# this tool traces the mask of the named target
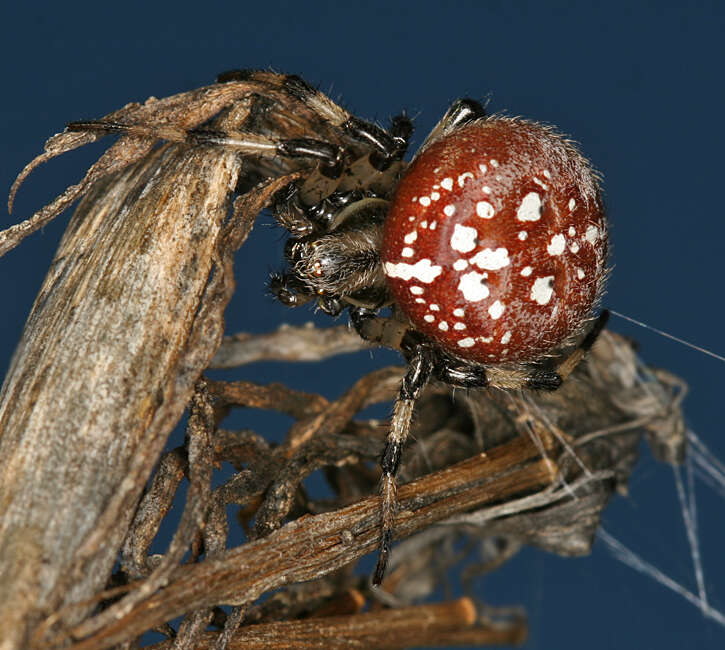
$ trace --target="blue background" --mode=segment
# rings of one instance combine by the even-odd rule
[[[573,8],[574,3],[436,2],[394,3],[293,3],[267,0],[261,3],[65,3],[15,3],[0,10],[3,99],[0,103],[0,188],[9,188],[15,175],[67,121],[100,116],[128,102],[164,96],[210,83],[218,72],[237,67],[268,67],[301,74],[363,117],[385,120],[404,107],[417,118],[417,144],[456,96],[491,97],[490,108],[554,123],[581,142],[583,149],[603,173],[612,229],[614,270],[605,304],[722,353],[724,204],[725,96],[723,81],[725,14],[722,3],[656,4],[610,2]],[[528,648],[720,648],[725,644],[725,630],[705,620],[693,606],[617,561],[598,543],[591,558],[565,560],[527,549],[497,574],[479,583],[480,595],[493,604],[526,604],[532,625]],[[617,497],[604,516],[607,530],[690,589],[696,590],[670,470],[653,462],[646,450],[627,499]],[[723,367],[713,360],[615,319],[613,329],[638,337],[646,360],[682,375],[693,388],[686,404],[689,423],[721,459],[725,457],[721,409]],[[0,260],[0,370],[4,371],[68,217],[62,217]],[[259,226],[239,259],[239,291],[228,313],[228,330],[267,331],[284,321],[300,323],[314,317],[308,310],[287,311],[265,295],[264,280],[279,258],[282,238],[272,227]],[[365,354],[312,367],[257,366],[234,374],[263,381],[281,380],[334,398],[361,373],[396,359],[385,353]],[[20,191],[14,216],[0,217],[2,227],[26,217],[79,177],[97,151],[68,154],[37,171]],[[724,504],[699,483],[698,498],[706,576],[713,606],[725,609]],[[288,422],[271,418],[268,431],[279,434]]]

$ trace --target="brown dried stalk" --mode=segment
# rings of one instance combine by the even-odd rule
[[[182,567],[164,589],[124,614],[126,608],[113,606],[98,620],[92,619],[70,631],[71,636],[82,637],[99,629],[99,634],[71,647],[80,648],[109,647],[189,610],[219,604],[243,604],[254,600],[263,593],[283,585],[318,578],[346,565],[375,549],[378,537],[379,498],[371,497],[329,514],[307,517],[287,525],[268,537],[227,552],[215,560]],[[549,485],[556,477],[556,467],[549,461],[538,459],[538,449],[531,441],[519,438],[504,446],[402,487],[399,493],[401,507],[397,520],[397,531],[400,538],[409,535],[451,515]],[[512,460],[514,467],[526,463],[521,469],[512,469]]]
[[[412,645],[521,645],[526,639],[526,626],[520,623],[506,626],[476,623],[477,616],[474,603],[468,597],[450,602],[384,610],[352,616],[308,619],[301,621],[271,623],[246,627],[228,646],[229,650],[252,648],[278,649],[282,642],[286,648],[368,648],[392,649],[408,647]],[[219,634],[206,633],[198,638],[196,647],[200,649],[214,648]],[[169,650],[174,646],[169,641],[150,646],[151,650]],[[381,636],[381,630],[385,630],[385,636]]]

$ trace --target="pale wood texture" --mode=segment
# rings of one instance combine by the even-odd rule
[[[221,314],[200,313],[239,164],[234,155],[171,146],[159,149],[142,162],[107,182],[98,184],[82,202],[65,235],[28,320],[0,397],[0,626],[5,647],[16,647],[14,639],[33,619],[27,609],[39,611],[89,595],[105,581],[127,527],[120,522],[103,527],[103,541],[87,537],[110,506],[115,517],[128,518],[132,513],[126,505],[138,498],[143,483],[135,480],[130,470],[147,475],[190,398],[195,381],[214,352],[222,333]],[[70,570],[77,572],[64,594],[56,591],[60,579],[68,579]],[[7,574],[19,568],[33,580],[14,580]],[[204,195],[204,205],[192,207],[191,196]],[[178,178],[171,192],[164,176]]]
[[[167,438],[189,401],[194,385],[218,347],[223,331],[223,311],[234,289],[230,255],[244,241],[256,216],[271,194],[292,177],[279,179],[235,201],[233,218],[225,225],[241,162],[235,154],[168,144],[130,167],[97,183],[84,198],[69,226],[29,318],[0,395],[0,631],[3,648],[24,647],[26,634],[44,613],[85,598],[104,585],[133,513],[133,506]]]

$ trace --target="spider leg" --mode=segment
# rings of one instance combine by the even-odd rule
[[[401,115],[394,118],[390,133],[372,123],[360,119],[352,115],[306,81],[297,75],[283,75],[257,70],[248,69],[228,71],[217,76],[217,82],[222,83],[237,81],[263,83],[276,90],[285,92],[305,105],[328,122],[337,127],[347,136],[372,148],[378,155],[371,157],[371,163],[380,171],[386,169],[392,161],[400,159],[405,153],[412,130],[412,123],[407,116]]]
[[[239,69],[225,72],[217,76],[217,83],[240,82],[253,82],[266,85],[269,89],[280,92],[292,97],[303,104],[327,122],[338,127],[351,117],[349,113],[303,79],[296,75],[289,75],[251,69]]]
[[[418,154],[434,142],[448,135],[460,127],[473,121],[479,119],[486,117],[486,113],[482,104],[475,100],[468,98],[463,98],[455,101],[427,137],[420,149]]]
[[[436,378],[452,386],[460,388],[474,388],[485,387],[489,385],[489,379],[487,371],[483,365],[475,364],[462,360],[454,358],[444,353],[441,348],[435,348],[435,354],[433,372]]]
[[[309,212],[301,203],[298,197],[298,185],[293,182],[279,191],[273,198],[272,213],[277,223],[288,231],[293,239],[300,239],[313,233],[317,228],[316,220],[312,219]]]
[[[154,139],[197,145],[205,145],[216,146],[237,151],[243,155],[273,157],[278,156],[293,159],[302,158],[320,162],[319,169],[325,177],[338,179],[345,165],[344,149],[334,144],[311,138],[278,139],[247,132],[226,132],[201,129],[186,131],[178,127],[163,125],[134,125],[105,121],[86,121],[84,122],[72,122],[67,125],[67,130],[84,132],[99,131],[108,133],[117,132]]]
[[[381,461],[382,476],[381,483],[381,500],[382,520],[379,553],[372,584],[379,587],[383,579],[389,556],[393,535],[396,510],[396,499],[397,489],[396,476],[400,462],[402,450],[409,433],[415,403],[431,375],[433,362],[430,348],[420,345],[408,361],[408,370],[404,376],[395,406],[390,430]]]
[[[585,355],[591,348],[596,341],[609,320],[610,314],[609,310],[604,309],[594,322],[591,328],[574,352],[558,366],[557,371],[562,379],[566,379],[581,361]]]
[[[359,306],[349,308],[351,323],[357,332],[364,340],[402,351],[408,357],[417,346],[418,341],[414,331],[409,329],[409,325],[395,318],[387,318],[378,316],[375,310]]]
[[[413,130],[413,123],[404,113],[393,118],[389,132],[370,122],[355,117],[300,77],[295,75],[283,75],[257,70],[234,70],[220,74],[216,81],[223,83],[234,81],[265,84],[275,93],[283,93],[295,99],[319,117],[321,121],[333,127],[342,137],[373,151],[354,164],[347,175],[348,179],[358,179],[358,183],[343,181],[340,191],[348,191],[362,185],[374,183],[373,179],[392,167],[390,177],[397,177],[399,171],[394,163],[400,163],[407,150]],[[301,194],[305,204],[313,205],[330,193],[329,188],[318,189],[319,181],[309,178]],[[390,185],[389,179],[385,179],[384,188]]]
[[[391,126],[389,131],[393,138],[400,143],[401,150],[401,156],[405,154],[410,143],[410,139],[414,129],[412,121],[405,112],[401,114],[393,117],[391,121]]]
[[[408,437],[415,403],[429,379],[433,376],[451,385],[465,388],[492,387],[511,389],[526,388],[552,391],[561,385],[592,346],[606,324],[609,315],[606,310],[601,313],[575,351],[554,370],[521,370],[482,365],[455,358],[431,344],[402,320],[377,316],[374,310],[363,307],[351,307],[349,311],[352,324],[363,339],[401,349],[408,362],[408,370],[403,379],[395,405],[390,429],[381,461],[382,477],[381,490],[382,525],[379,554],[373,578],[373,585],[380,585],[384,576],[393,537],[397,487],[396,476],[400,462],[402,450]]]
[[[556,390],[572,372],[591,348],[604,328],[609,318],[609,311],[604,309],[595,320],[590,329],[574,351],[567,357],[553,370],[541,369],[537,368],[527,371],[496,367],[488,367],[487,372],[490,386],[499,388],[512,389],[526,388],[538,390]]]

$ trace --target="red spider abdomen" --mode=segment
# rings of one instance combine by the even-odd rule
[[[501,117],[467,125],[426,148],[411,164],[399,184],[386,221],[382,251],[384,271],[393,297],[415,327],[457,356],[485,363],[533,361],[548,353],[579,330],[591,313],[604,284],[607,247],[607,230],[596,176],[576,148],[549,128],[533,123]]]

